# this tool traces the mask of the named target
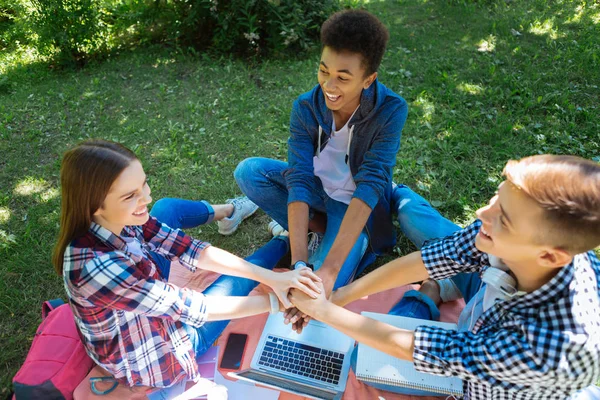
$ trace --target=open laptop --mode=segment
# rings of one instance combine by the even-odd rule
[[[284,325],[282,312],[268,317],[249,369],[238,372],[229,372],[229,376],[314,399],[322,399],[333,400],[340,399],[345,389],[350,365],[351,354],[354,348],[355,341],[348,336],[320,322],[311,320],[299,335],[292,330],[292,324]]]

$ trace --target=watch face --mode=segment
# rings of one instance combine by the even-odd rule
[[[307,266],[306,262],[302,261],[298,261],[293,265],[294,269],[299,269]]]
[[[299,269],[305,267],[307,267],[314,271],[314,268],[312,264],[307,263],[303,261],[298,261],[293,265],[293,269]]]

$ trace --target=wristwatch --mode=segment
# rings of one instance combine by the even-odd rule
[[[301,268],[306,267],[311,268],[309,269],[314,270],[313,265],[305,262],[306,261],[299,260],[299,261],[292,265],[292,269],[296,270]]]

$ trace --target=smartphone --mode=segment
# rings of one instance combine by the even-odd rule
[[[247,334],[230,333],[226,343],[220,365],[220,369],[235,370],[239,370],[241,366],[246,347],[247,338]]]

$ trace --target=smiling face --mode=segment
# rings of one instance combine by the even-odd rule
[[[508,180],[500,185],[498,194],[491,199],[488,205],[478,210],[477,215],[483,224],[476,237],[475,246],[481,251],[500,258],[516,276],[520,290],[532,291],[540,287],[551,279],[557,273],[559,268],[564,266],[571,262],[573,256],[569,252],[546,243],[545,234],[555,228],[547,219],[541,206],[530,197],[522,190]]]
[[[539,244],[536,234],[545,224],[542,208],[521,190],[507,180],[500,185],[497,195],[492,198],[488,205],[478,210],[477,215],[482,222],[482,226],[476,238],[476,246],[479,250],[496,256],[504,260],[518,262],[535,260],[544,247]]]
[[[327,46],[322,51],[318,75],[318,81],[323,91],[327,107],[334,112],[334,115],[338,113],[348,117],[355,111],[359,104],[362,90],[368,88],[377,77],[377,73],[366,76],[361,54],[343,51],[339,53]],[[336,119],[336,126],[338,122]]]
[[[93,216],[93,221],[108,229],[115,234],[119,235],[125,226],[134,225],[141,225],[148,221],[149,216],[147,205],[153,200],[150,196],[151,191],[147,183],[146,175],[141,164],[138,160],[134,160],[123,171],[113,183],[110,190],[105,199],[101,208],[96,211]]]

